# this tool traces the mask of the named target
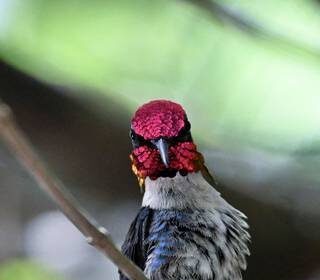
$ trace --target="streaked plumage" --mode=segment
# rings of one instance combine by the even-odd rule
[[[245,215],[226,202],[215,189],[216,185],[214,179],[208,183],[209,174],[203,163],[202,157],[198,157],[197,152],[192,149],[187,151],[194,153],[189,157],[198,160],[193,163],[194,171],[175,170],[175,166],[181,166],[175,163],[165,168],[153,168],[151,173],[143,177],[145,191],[141,208],[130,228],[122,248],[123,253],[137,264],[151,280],[242,280],[241,271],[247,269],[246,256],[249,255],[248,243],[250,239]],[[179,143],[192,143],[191,135],[187,140],[174,140],[172,145],[170,163],[190,154],[182,150],[181,154],[175,155],[176,148]],[[154,158],[156,149],[142,155],[148,164],[144,164],[142,168],[152,165],[148,162],[151,152]],[[141,144],[134,148],[139,151],[135,156],[141,156]],[[138,177],[142,176],[138,166],[134,165],[137,170]],[[128,280],[125,276],[121,275],[120,280]],[[134,164],[140,159],[135,159]],[[183,139],[187,138],[182,134]]]

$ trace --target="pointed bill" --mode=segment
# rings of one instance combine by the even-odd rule
[[[169,144],[165,139],[161,138],[154,143],[159,151],[162,161],[167,168],[169,167],[170,160],[169,159]]]

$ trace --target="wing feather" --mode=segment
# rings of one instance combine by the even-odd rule
[[[139,211],[137,215],[131,225],[127,234],[124,242],[121,249],[122,253],[135,263],[138,267],[144,270],[147,256],[146,253],[148,249],[145,247],[147,246],[145,240],[148,238],[150,225],[153,215],[153,210],[148,207],[142,207]],[[130,280],[120,272],[120,280]]]

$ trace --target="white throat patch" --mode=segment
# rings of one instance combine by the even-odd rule
[[[190,173],[185,176],[180,175],[178,172],[174,178],[164,177],[160,177],[155,180],[151,180],[148,176],[145,181],[145,193],[143,199],[142,206],[147,206],[153,209],[179,209],[190,208],[207,209],[218,208],[226,206],[232,207],[225,200],[221,198],[220,193],[215,190],[202,176],[201,172],[197,172],[195,173]]]
[[[175,225],[171,226],[170,232],[178,231],[176,237],[180,244],[171,255],[179,261],[171,261],[168,269],[162,268],[164,272],[160,276],[153,271],[154,263],[157,263],[163,244],[157,246],[157,250],[153,251],[148,257],[145,269],[146,275],[153,279],[159,280],[176,279],[174,276],[179,274],[180,279],[192,279],[190,275],[190,270],[199,274],[201,280],[210,280],[214,279],[219,280],[242,280],[241,271],[246,269],[246,256],[250,254],[247,244],[250,237],[249,233],[247,232],[248,226],[245,219],[245,215],[226,202],[220,195],[203,177],[200,171],[196,173],[189,173],[186,177],[178,174],[173,178],[159,178],[155,180],[147,178],[145,182],[146,189],[143,200],[143,206],[151,208],[162,213],[170,213],[171,210],[182,213],[188,209],[193,209],[189,214],[187,222],[180,221],[178,217],[176,223],[182,223],[185,229],[188,229],[189,233],[193,242],[188,241]],[[160,234],[161,230],[156,230],[154,234]],[[164,231],[161,238],[167,237]],[[169,221],[166,226],[170,227]],[[206,248],[201,251],[200,248]]]

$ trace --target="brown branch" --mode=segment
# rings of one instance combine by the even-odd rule
[[[10,108],[4,104],[0,102],[0,136],[6,144],[15,154],[18,159],[33,177],[44,192],[48,194],[61,210],[79,230],[79,231],[85,235],[89,243],[106,255],[124,274],[132,280],[148,280],[141,270],[118,250],[111,239],[110,234],[103,228],[98,226],[96,222],[89,218],[81,209],[74,200],[72,196],[65,190],[60,182],[49,173],[46,167],[34,151],[31,145],[24,134],[15,122]]]

